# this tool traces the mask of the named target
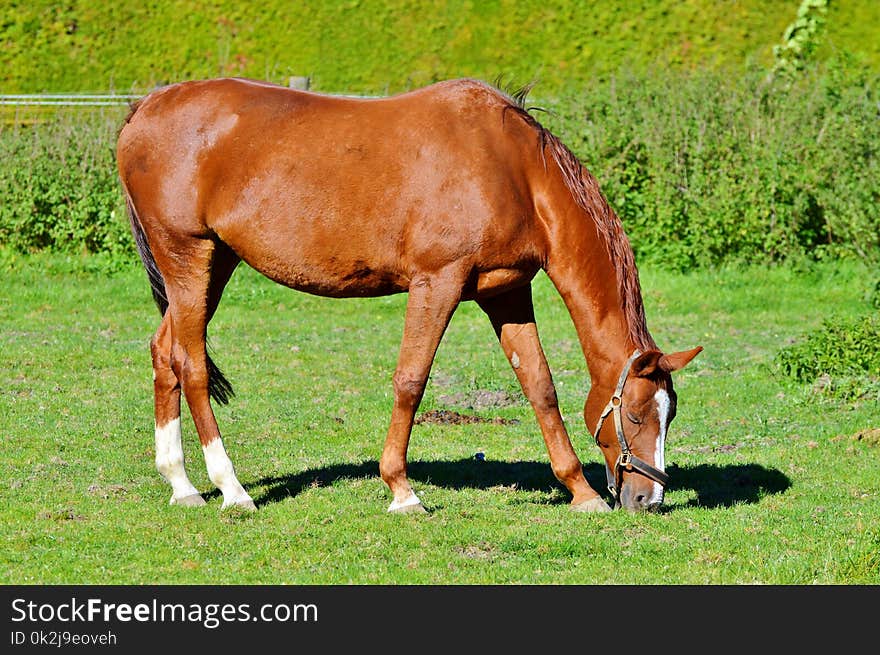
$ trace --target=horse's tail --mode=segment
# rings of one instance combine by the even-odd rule
[[[154,301],[163,317],[168,307],[168,303],[163,276],[157,266],[135,208],[127,191],[125,197],[126,206],[135,243],[138,253],[148,276]]]
[[[126,189],[125,191],[125,202],[137,251],[145,269],[149,280],[154,300],[162,316],[167,312],[168,304],[164,279],[156,264],[155,260],[136,210]],[[210,397],[220,404],[226,405],[234,394],[233,387],[207,353],[207,359],[206,363],[208,374],[208,389]]]

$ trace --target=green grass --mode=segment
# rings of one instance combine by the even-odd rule
[[[507,425],[416,425],[410,447],[411,479],[430,512],[428,516],[389,516],[385,511],[390,499],[377,467],[390,411],[390,382],[401,334],[405,296],[366,300],[325,300],[282,289],[242,266],[233,279],[210,330],[214,353],[239,395],[216,413],[238,475],[260,508],[254,515],[220,511],[221,498],[211,489],[189,415],[183,417],[189,476],[209,500],[201,509],[168,506],[170,489],[153,469],[151,373],[147,342],[158,321],[142,270],[130,268],[108,277],[92,261],[56,256],[27,256],[7,263],[0,292],[0,466],[1,583],[254,583],[463,583],[666,583],[880,584],[880,445],[863,431],[879,427],[877,402],[834,402],[772,372],[773,356],[830,315],[855,316],[867,311],[872,278],[852,264],[815,265],[808,268],[732,268],[684,275],[643,268],[641,276],[651,331],[663,349],[678,350],[703,345],[706,351],[675,378],[680,408],[666,449],[672,481],[662,513],[582,515],[569,511],[567,493],[553,478],[536,422],[483,316],[471,302],[460,307],[440,348],[421,410],[440,409],[518,420]],[[570,433],[593,486],[604,488],[604,470],[580,416],[588,381],[571,322],[546,277],[536,280],[536,312]],[[468,399],[503,396],[512,400],[471,410]]]
[[[709,67],[740,71],[749,64],[769,69],[773,64],[772,46],[781,44],[785,28],[795,20],[800,0],[686,0],[591,2],[574,0],[496,0],[477,2],[436,2],[425,0],[326,0],[291,3],[285,0],[245,3],[227,0],[194,3],[190,0],[96,2],[92,0],[31,0],[0,5],[0,85],[6,93],[148,89],[156,84],[194,77],[241,75],[287,83],[288,76],[311,76],[315,89],[333,92],[380,93],[399,91],[449,77],[473,76],[488,79],[507,74],[521,83],[540,78],[542,93],[554,93],[611,75],[623,67],[630,70]],[[846,52],[855,55],[859,66],[877,70],[880,65],[880,8],[875,0],[831,1],[824,26],[817,35],[817,58],[824,59]]]

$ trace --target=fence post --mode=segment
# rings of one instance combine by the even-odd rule
[[[309,90],[310,84],[310,77],[306,76],[291,76],[289,79],[289,88],[301,90]]]

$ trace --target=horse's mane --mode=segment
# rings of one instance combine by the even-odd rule
[[[117,139],[118,139],[122,130],[132,119],[134,115],[139,108],[143,98],[129,102],[129,110],[123,122],[119,126],[117,130]]]
[[[617,274],[621,307],[630,331],[630,337],[634,345],[641,350],[657,349],[656,344],[648,331],[639,278],[634,256],[629,240],[623,229],[621,222],[601,192],[597,181],[577,157],[561,140],[542,125],[529,113],[530,109],[541,109],[526,106],[526,97],[531,88],[531,84],[510,93],[502,92],[511,103],[504,109],[513,111],[535,129],[538,135],[542,159],[548,149],[577,205],[591,217],[604,241],[613,266]]]

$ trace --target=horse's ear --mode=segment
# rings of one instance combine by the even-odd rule
[[[659,360],[658,364],[661,369],[670,373],[682,369],[704,349],[700,346],[691,350],[662,355]]]
[[[659,350],[648,350],[637,357],[633,362],[631,368],[632,375],[636,377],[648,377],[655,373],[664,355]]]

